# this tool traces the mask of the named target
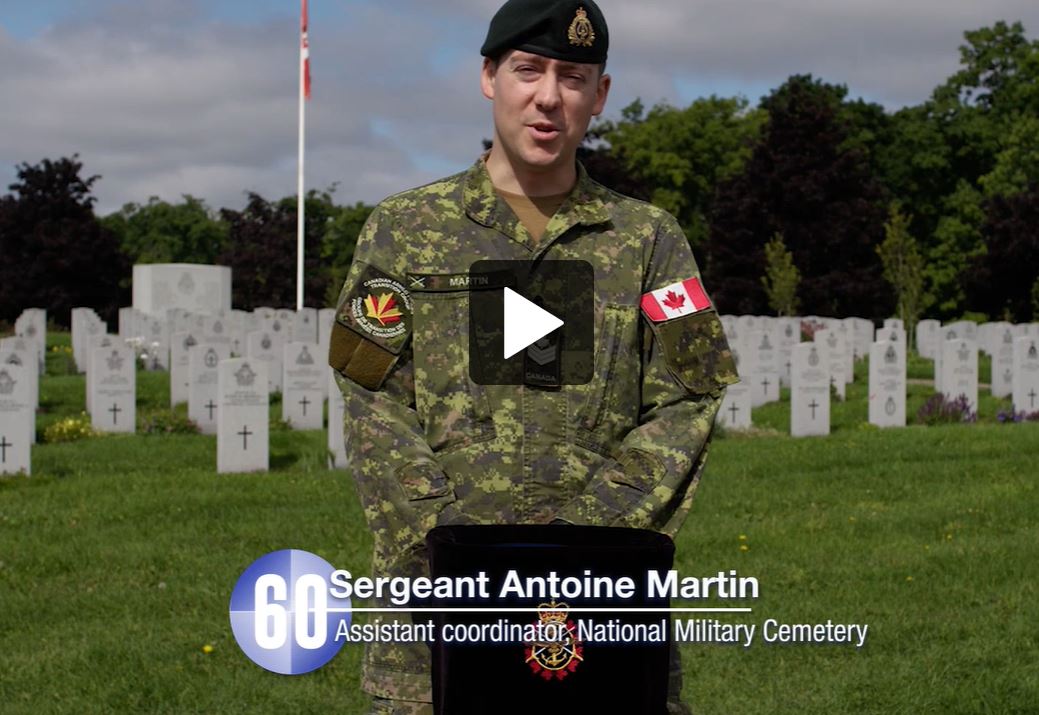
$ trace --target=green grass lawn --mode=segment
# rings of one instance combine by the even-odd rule
[[[868,623],[870,637],[862,650],[847,646],[683,646],[686,695],[698,713],[1039,713],[1039,541],[1035,534],[1039,505],[1039,423],[997,425],[993,416],[1003,403],[982,392],[979,424],[881,430],[867,427],[864,375],[844,403],[834,404],[832,436],[795,440],[783,434],[789,425],[788,403],[755,409],[756,433],[716,439],[705,478],[678,544],[678,569],[686,576],[733,570],[759,579],[762,591],[752,614],[725,618],[759,624],[770,618],[789,623]],[[214,437],[186,434],[111,436],[34,448],[33,477],[0,478],[0,711],[7,713],[90,712],[365,712],[366,700],[358,690],[360,650],[349,644],[328,666],[302,677],[275,676],[250,662],[235,644],[228,621],[229,594],[245,566],[270,550],[305,549],[355,573],[368,573],[370,539],[348,474],[325,468],[325,433],[274,429],[271,434],[271,472],[262,474],[216,475]],[[69,373],[64,352],[48,354],[48,376],[42,381],[40,428],[83,410],[83,378]],[[169,402],[166,373],[139,373],[139,413],[161,412]],[[931,389],[915,385],[910,392],[910,419]]]

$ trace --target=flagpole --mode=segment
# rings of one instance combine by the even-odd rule
[[[299,121],[298,144],[297,221],[297,277],[296,308],[299,312],[303,308],[304,256],[304,165],[305,143],[305,82],[307,43],[307,0],[301,0],[301,33],[299,71]]]

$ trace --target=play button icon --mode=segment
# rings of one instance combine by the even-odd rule
[[[576,260],[543,260],[537,261],[481,260],[471,265],[466,283],[471,289],[469,303],[469,374],[474,383],[485,385],[525,385],[533,388],[556,389],[563,385],[588,383],[592,373],[595,294],[593,269],[588,262]]]
[[[545,336],[563,326],[564,322],[536,304],[505,286],[503,300],[503,313],[504,341],[503,358],[508,359],[517,353],[538,341]]]

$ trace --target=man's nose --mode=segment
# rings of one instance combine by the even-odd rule
[[[542,75],[535,97],[536,104],[541,111],[551,111],[558,107],[561,101],[557,78],[553,73],[547,72]]]

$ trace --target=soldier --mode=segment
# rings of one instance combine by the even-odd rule
[[[689,245],[674,217],[651,205],[618,194],[591,180],[575,156],[592,117],[602,113],[612,80],[604,73],[608,43],[607,25],[598,7],[588,0],[508,0],[492,19],[484,46],[480,86],[493,107],[493,147],[464,172],[386,199],[376,207],[360,235],[353,264],[341,293],[329,358],[346,403],[344,434],[349,463],[374,541],[372,574],[418,576],[428,572],[423,537],[436,524],[547,523],[609,525],[655,529],[673,536],[685,518],[702,473],[716,413],[726,386],[738,380],[718,316],[704,293]],[[479,259],[530,260],[535,258],[585,260],[594,267],[596,354],[592,381],[549,389],[531,385],[478,385],[469,378],[468,267]],[[428,647],[423,644],[369,644],[361,677],[378,713],[432,713]],[[672,680],[673,712],[679,712],[680,670]]]

